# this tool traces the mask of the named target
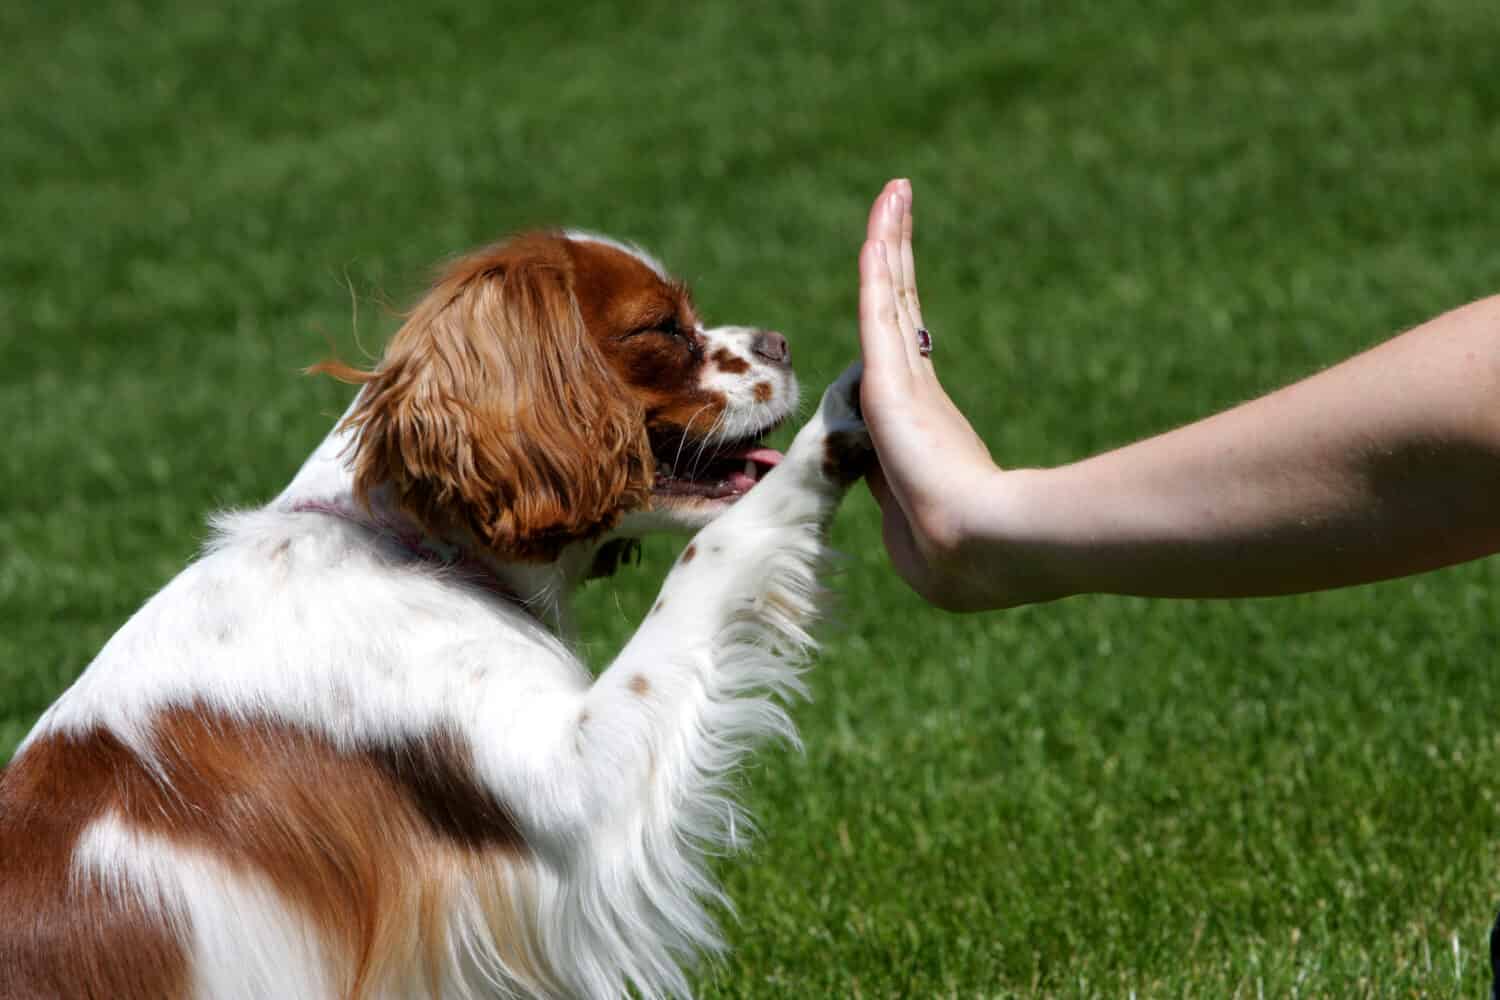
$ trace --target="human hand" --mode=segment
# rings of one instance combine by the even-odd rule
[[[999,500],[999,471],[983,442],[941,386],[932,359],[919,351],[917,331],[923,327],[912,249],[912,194],[908,180],[889,181],[872,206],[860,258],[860,328],[865,367],[860,402],[879,460],[867,479],[882,513],[884,542],[897,572],[926,600],[947,610],[975,610],[1021,602],[1001,592],[1001,571],[974,542],[975,514]]]

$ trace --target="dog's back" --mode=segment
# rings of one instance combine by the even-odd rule
[[[211,554],[183,573],[124,627],[76,686],[51,708],[0,780],[0,997],[85,997],[446,995],[441,982],[461,996],[465,981],[548,984],[535,965],[519,909],[530,884],[523,842],[513,818],[475,778],[470,747],[459,729],[427,725],[420,702],[441,700],[455,681],[439,675],[461,663],[438,655],[426,678],[380,677],[381,650],[356,630],[336,639],[343,650],[317,649],[310,629],[283,626],[297,616],[395,615],[414,624],[406,641],[421,644],[420,607],[447,609],[427,622],[437,648],[489,635],[489,646],[536,648],[511,608],[473,615],[482,597],[415,567],[385,562],[379,549],[345,524],[319,517],[262,512],[230,520]],[[192,607],[194,621],[220,623],[206,630],[183,627],[172,610]],[[389,732],[372,732],[369,718],[385,712]],[[253,610],[243,602],[247,592],[264,595]],[[469,672],[464,679],[477,688],[485,678]],[[285,577],[277,589],[257,577]]]

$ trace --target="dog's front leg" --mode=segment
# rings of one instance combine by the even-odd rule
[[[783,462],[736,504],[699,533],[684,549],[641,627],[590,692],[587,721],[610,746],[629,737],[671,788],[697,766],[719,772],[719,753],[737,748],[740,740],[766,731],[792,736],[788,722],[770,698],[798,688],[795,669],[811,642],[805,630],[817,613],[818,573],[826,528],[848,485],[858,478],[871,449],[856,407],[859,371],[855,365],[828,389],[814,417],[798,433]]]
[[[698,861],[700,852],[734,845],[742,822],[727,789],[728,774],[744,751],[766,736],[796,737],[779,701],[801,687],[797,669],[812,643],[806,631],[816,612],[824,537],[835,507],[870,455],[869,439],[857,411],[859,369],[855,365],[827,390],[816,414],[797,435],[784,460],[732,508],[702,530],[683,551],[640,629],[588,692],[578,717],[574,745],[588,777],[582,803],[595,860],[643,893],[640,902],[676,929],[678,946],[713,947],[715,932],[696,900],[716,893]]]

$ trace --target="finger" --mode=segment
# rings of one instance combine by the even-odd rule
[[[906,284],[902,271],[902,260],[900,249],[902,218],[905,213],[904,202],[904,181],[899,179],[887,182],[873,205],[867,224],[867,239],[884,242],[897,296],[902,295]]]
[[[861,347],[865,364],[865,378],[880,381],[897,378],[903,386],[910,376],[911,365],[906,353],[897,316],[898,310],[883,243],[877,240],[869,240],[862,247],[859,260],[860,276],[859,319]]]
[[[907,323],[910,327],[918,378],[936,381],[936,375],[930,354],[923,354],[920,348],[921,339],[917,333],[919,329],[925,330],[916,280],[913,245],[914,218],[912,193],[909,182],[903,180],[900,192],[903,199],[901,226],[900,254],[902,261],[900,276],[903,286],[897,297],[899,302],[906,312]]]
[[[909,202],[903,189],[904,181],[897,181],[892,184],[881,226],[881,238],[884,243],[893,279],[901,324],[903,332],[914,336],[915,327],[911,321],[911,309],[905,301],[909,280],[905,272],[905,257],[902,251],[902,241],[903,221],[909,213]]]
[[[891,489],[878,465],[867,476],[866,480],[873,495],[882,512],[882,540],[892,564],[900,575],[915,589],[920,578],[924,575],[924,563],[910,522]]]
[[[891,221],[889,214],[889,201],[898,196],[900,180],[891,180],[886,183],[872,204],[867,220],[866,240],[875,240],[886,241]]]
[[[916,335],[910,309],[903,300],[906,294],[907,280],[903,272],[903,259],[901,247],[903,219],[909,211],[909,183],[902,179],[888,182],[872,209],[867,230],[867,238],[883,243],[892,277],[897,308],[897,322],[902,334],[902,344],[908,363],[913,371],[921,371],[921,357],[916,345]]]
[[[901,271],[902,261],[900,250],[901,226],[905,210],[901,182],[897,180],[888,183],[882,195],[884,203],[877,222],[877,237],[885,244],[886,250],[898,296],[902,294],[905,286],[904,276]]]
[[[881,510],[883,531],[888,543],[893,538],[912,537],[909,520],[897,494],[891,485],[883,469],[877,460],[866,473],[865,480],[873,498]],[[898,554],[892,550],[893,557]]]
[[[902,299],[908,311],[908,316],[914,328],[924,326],[918,294],[914,261],[913,242],[914,218],[912,193],[909,182],[903,181],[903,210],[901,222],[900,254],[902,262],[900,279],[903,283],[904,293]]]
[[[878,451],[876,460],[866,472],[865,478],[872,495],[886,519],[894,519],[904,522],[908,522],[907,506],[902,493],[892,481],[880,461]]]
[[[883,510],[897,502],[878,458],[866,472],[865,479],[869,489],[878,506]]]

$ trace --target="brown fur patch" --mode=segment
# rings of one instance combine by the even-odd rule
[[[866,435],[844,431],[831,432],[825,441],[823,467],[824,475],[832,481],[844,485],[849,485],[861,478],[869,468],[874,458],[873,449]]]
[[[721,417],[728,399],[700,386],[705,361],[696,312],[685,286],[664,279],[633,255],[601,243],[570,240],[558,233],[531,233],[460,258],[410,314],[376,368],[366,372],[332,360],[311,369],[368,387],[346,424],[355,430],[356,485],[363,498],[383,482],[391,484],[401,505],[433,533],[468,532],[505,558],[550,561],[571,541],[594,539],[613,526],[624,512],[649,506],[654,475],[653,442],[667,448],[700,435]]]
[[[719,370],[728,374],[743,374],[749,371],[751,367],[750,363],[734,354],[727,349],[720,347],[710,357]]]
[[[65,997],[173,998],[186,996],[189,981],[186,946],[163,915],[105,892],[98,885],[72,878],[72,854],[84,829],[105,810],[117,804],[122,792],[113,777],[118,770],[136,768],[133,756],[112,736],[97,732],[74,738],[58,736],[34,742],[0,774],[0,994],[10,1000],[38,1000]]]
[[[345,424],[356,431],[354,462],[357,490],[363,500],[380,484],[392,484],[401,506],[436,534],[465,530],[505,557],[550,562],[567,542],[596,537],[614,525],[623,511],[648,504],[655,469],[640,405],[618,382],[579,313],[573,263],[558,236],[538,235],[518,238],[461,258],[410,315],[373,372],[328,363],[315,369],[367,386]]]
[[[766,402],[770,400],[774,394],[774,386],[769,382],[763,381],[756,383],[753,387],[754,398],[760,402]]]
[[[475,864],[487,871],[490,887],[510,883],[526,868],[524,843],[507,809],[488,795],[473,774],[468,748],[458,735],[444,731],[378,748],[341,750],[321,735],[270,721],[245,722],[217,713],[180,708],[161,713],[153,728],[159,770],[152,770],[102,728],[76,738],[57,736],[39,741],[5,772],[0,794],[0,968],[20,968],[45,994],[63,973],[74,983],[126,984],[119,989],[54,989],[50,995],[175,996],[184,984],[185,956],[162,924],[125,912],[108,913],[70,888],[66,875],[76,838],[91,821],[110,813],[124,824],[209,853],[231,869],[264,879],[321,931],[348,996],[360,996],[394,975],[403,982],[416,970],[435,978],[455,866],[472,876]],[[532,944],[523,936],[497,942],[503,956],[522,971],[531,967]],[[491,901],[508,934],[524,934],[512,900]]]
[[[688,289],[680,283],[665,281],[637,258],[605,245],[584,241],[569,241],[566,248],[576,267],[575,293],[582,317],[603,356],[642,408],[648,433],[674,451],[677,440],[704,432],[718,420],[728,402],[723,393],[702,389],[705,345],[696,330],[699,320]]]
[[[695,544],[689,544],[682,554],[679,561],[683,564],[690,562],[695,558],[697,551]]]
[[[644,697],[650,690],[650,684],[647,678],[641,674],[635,674],[630,679],[628,683],[629,690],[636,695]]]

